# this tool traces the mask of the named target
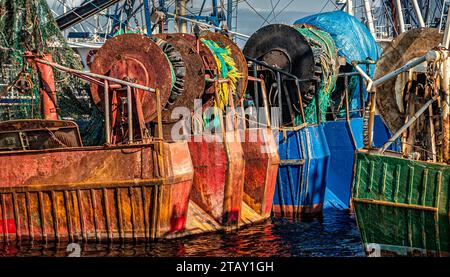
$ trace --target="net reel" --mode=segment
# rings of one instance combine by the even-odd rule
[[[389,80],[376,88],[376,102],[377,108],[386,124],[392,132],[396,132],[423,106],[431,99],[440,93],[440,70],[436,64],[424,62],[416,67]],[[402,138],[402,151],[405,156],[415,159],[437,161],[442,161],[444,136],[444,128],[439,101],[431,106],[408,130],[404,132]],[[378,62],[374,79],[377,79],[393,71],[413,59],[427,54],[429,50],[438,46],[442,41],[443,35],[436,29],[420,28],[402,34],[393,40],[390,45],[386,48],[382,57]]]

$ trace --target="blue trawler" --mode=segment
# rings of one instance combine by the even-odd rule
[[[363,80],[354,69],[354,63],[364,67],[368,75],[373,76],[376,62],[381,55],[381,50],[367,28],[354,17],[340,11],[309,16],[296,21],[292,26],[276,24],[263,27],[252,35],[243,51],[254,67],[253,73],[264,76],[268,87],[270,105],[281,109],[281,117],[278,137],[280,158],[281,160],[273,204],[273,213],[278,216],[297,217],[318,214],[325,207],[350,208],[352,176],[355,150],[364,147],[363,132],[367,123],[364,118],[367,93]],[[378,115],[374,123],[374,145],[379,145],[387,140],[392,134]]]

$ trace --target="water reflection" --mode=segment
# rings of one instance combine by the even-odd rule
[[[176,256],[194,256],[198,257],[209,256],[223,256],[227,257],[248,256],[268,257],[275,256],[285,257],[294,256],[365,256],[353,212],[326,209],[322,218],[298,221],[274,218],[265,223],[252,226],[233,233],[200,235],[195,237],[147,243],[97,244],[81,244],[81,256],[86,257],[126,257],[149,256],[169,257]],[[50,256],[65,257],[70,254],[66,250],[68,243],[50,244],[23,244],[12,244],[0,246],[0,256]]]

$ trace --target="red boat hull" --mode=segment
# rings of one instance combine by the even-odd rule
[[[246,129],[244,133],[245,138],[242,144],[244,153],[245,163],[244,201],[256,212],[265,218],[270,216],[275,189],[278,168],[280,161],[277,147],[272,130],[263,128],[265,129]]]
[[[245,164],[242,147],[237,132],[226,132],[224,141],[220,142],[221,138],[212,136],[203,136],[193,137],[189,143],[189,148],[194,168],[194,177],[191,195],[191,200],[213,218],[221,225],[226,226],[238,226],[241,216],[241,209],[243,196],[244,176]]]

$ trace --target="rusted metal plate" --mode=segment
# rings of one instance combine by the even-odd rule
[[[172,86],[172,76],[168,59],[158,45],[149,38],[142,35],[132,34],[125,34],[113,38],[106,41],[104,45],[99,49],[91,66],[91,72],[99,74],[105,75],[119,79],[126,79],[141,85],[159,89],[161,94],[161,104],[163,109],[169,98]],[[145,122],[149,122],[155,119],[157,115],[156,98],[156,94],[145,92],[141,90],[134,90],[140,99],[143,107],[144,117]],[[91,85],[91,95],[96,105],[103,109],[103,88],[93,82]],[[121,90],[117,98],[126,97],[126,90]],[[119,107],[122,104],[118,103]]]
[[[99,147],[90,147],[60,151],[54,150],[42,151],[0,152],[0,165],[8,170],[1,170],[0,195],[0,219],[4,226],[0,230],[0,241],[32,240],[39,241],[68,240],[72,241],[83,240],[89,241],[140,240],[166,237],[184,230],[186,222],[189,195],[192,183],[193,171],[187,144],[183,142],[169,144],[163,143],[166,178],[155,178],[157,165],[153,157],[157,156],[154,145],[103,149]],[[27,164],[24,177],[11,173],[17,172],[17,164]]]
[[[206,70],[211,72],[206,72],[212,74],[210,73],[216,72],[217,68],[217,64],[213,54],[209,48],[203,43],[193,35],[189,34],[181,33],[174,33],[169,35],[171,40],[177,39],[180,40],[184,40],[190,43],[193,48],[199,53],[203,61]]]
[[[235,138],[236,132],[229,132],[225,135],[229,137],[223,142],[216,142],[214,137],[205,135],[202,137],[194,137],[188,142],[194,169],[194,177],[191,195],[191,200],[202,209],[216,220],[219,224],[227,226],[236,225],[239,223],[243,194],[244,176],[244,165],[243,152],[239,141]],[[231,135],[235,140],[229,139]]]
[[[396,37],[388,47],[383,50],[383,55],[377,64],[374,78],[375,80],[400,67],[410,60],[425,55],[431,49],[439,45],[442,40],[443,34],[436,29],[419,28],[409,31]],[[376,100],[378,109],[386,124],[393,133],[405,124],[406,113],[401,111],[397,103],[396,99],[403,99],[403,95],[396,95],[397,93],[402,94],[406,82],[403,82],[403,86],[396,89],[396,84],[401,83],[402,75],[392,78],[376,88],[377,94]]]
[[[245,129],[245,139],[242,144],[245,162],[244,202],[255,211],[262,216],[266,218],[270,216],[275,189],[276,181],[280,160],[278,155],[278,151],[272,130],[263,128],[265,129]]]
[[[44,185],[61,185],[75,183],[110,182],[117,182],[124,181],[136,178],[154,178],[154,165],[152,155],[154,145],[146,147],[115,147],[111,148],[93,147],[57,149],[34,151],[26,151],[0,152],[0,165],[2,169],[0,173],[0,187],[11,187],[33,185],[39,186]],[[23,170],[17,171],[17,165],[24,165]]]
[[[239,79],[237,83],[237,88],[235,100],[237,104],[244,95],[246,91],[248,82],[247,77],[248,79],[248,67],[247,62],[243,53],[241,49],[230,39],[226,36],[222,34],[206,31],[201,33],[201,37],[205,39],[214,41],[222,48],[230,47],[231,52],[231,56],[236,64],[236,66],[241,74],[242,74],[242,78]]]
[[[29,120],[17,120],[0,122],[0,151],[27,150],[37,150],[54,148],[77,147],[83,146],[77,125],[74,122],[68,121],[31,119]]]
[[[217,75],[218,66],[214,56],[210,49],[199,39],[197,39],[194,35],[182,33],[175,33],[170,35],[171,39],[178,40],[184,40],[190,43],[191,45],[196,51],[201,56],[205,70],[205,73],[208,77],[213,78]],[[211,83],[206,83],[206,87],[203,91],[207,93],[203,95],[203,101],[206,107],[212,103],[214,93],[214,85]]]
[[[70,128],[78,128],[74,121],[57,120],[53,120],[31,119],[27,119],[25,120],[16,120],[6,121],[0,122],[0,132],[19,131],[27,130],[30,131],[44,129],[49,128],[47,129]]]
[[[171,113],[174,107],[186,107],[192,111],[194,107],[194,99],[200,99],[204,93],[205,87],[205,67],[201,56],[197,52],[191,42],[178,35],[168,34],[158,34],[153,36],[162,39],[170,43],[181,55],[182,59],[186,66],[186,74],[183,79],[184,83],[184,90],[182,95],[178,96],[172,105],[163,111],[162,118],[164,123],[172,123],[178,121],[177,119],[171,119]]]

